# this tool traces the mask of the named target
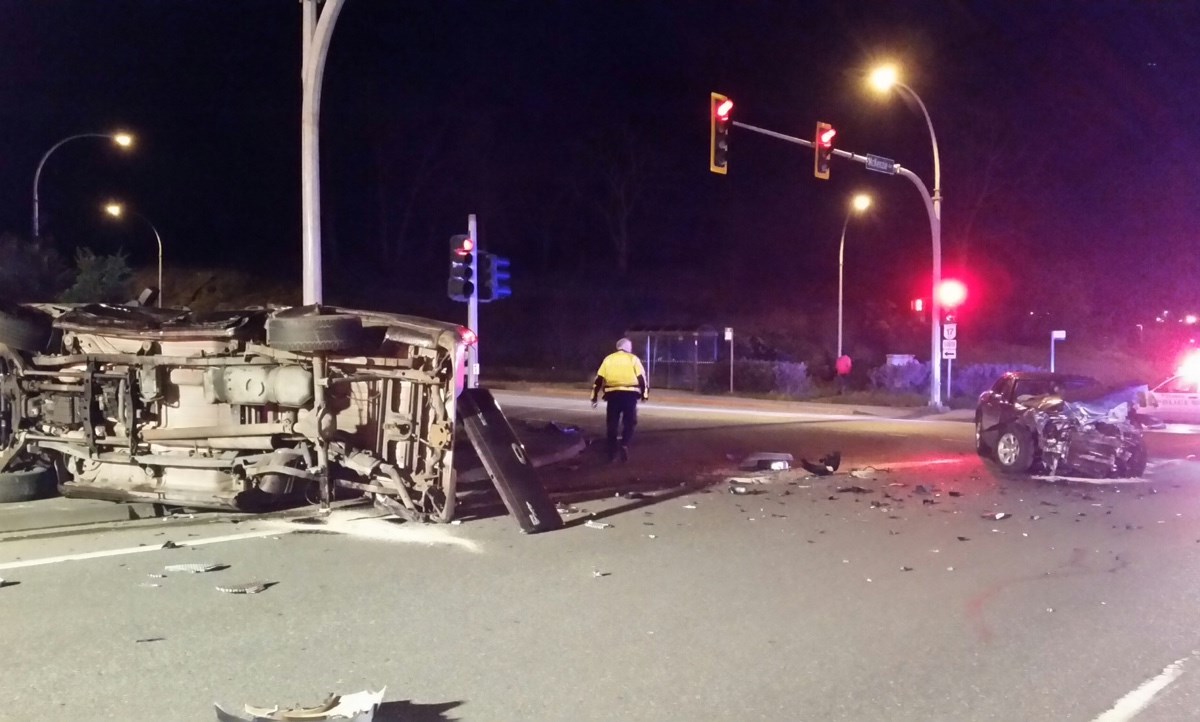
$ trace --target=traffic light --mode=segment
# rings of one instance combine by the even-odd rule
[[[729,133],[733,103],[726,96],[713,92],[710,99],[710,171],[719,174],[726,174],[728,165]]]
[[[473,239],[464,233],[450,237],[450,264],[448,284],[448,296],[453,300],[462,302],[469,301],[475,291],[474,279],[475,263],[475,244]]]
[[[941,280],[937,288],[937,298],[939,305],[952,311],[963,303],[967,295],[967,288],[963,282],[955,279]]]
[[[819,179],[828,179],[830,175],[830,160],[833,153],[833,142],[836,131],[829,123],[817,122],[814,140],[814,176]]]
[[[509,266],[510,260],[504,257],[488,253],[481,253],[479,257],[480,281],[479,301],[488,302],[505,298],[511,295]]]

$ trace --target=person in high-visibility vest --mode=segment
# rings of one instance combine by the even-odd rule
[[[648,386],[644,368],[640,359],[632,353],[632,342],[627,338],[621,338],[616,344],[617,350],[604,358],[597,372],[592,393],[592,408],[597,407],[599,396],[602,392],[607,405],[607,449],[610,462],[619,458],[623,461],[628,461],[628,446],[632,439],[637,420],[637,402],[648,400]],[[618,426],[622,434],[618,441]]]

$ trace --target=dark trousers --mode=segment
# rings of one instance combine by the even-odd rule
[[[637,421],[637,404],[640,398],[640,393],[636,391],[613,391],[605,393],[605,398],[607,405],[607,448],[610,458],[615,458],[621,445],[627,445],[631,442]],[[618,443],[618,426],[621,426],[621,437]]]

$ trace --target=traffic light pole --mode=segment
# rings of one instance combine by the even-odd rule
[[[475,333],[475,343],[468,347],[468,367],[467,384],[468,388],[477,388],[479,384],[479,359],[478,350],[482,339],[478,325],[478,302],[480,282],[478,271],[480,248],[476,215],[471,213],[468,217],[468,236],[475,242],[472,257],[471,277],[473,281],[473,288],[468,301],[468,314],[467,325],[469,329]]]
[[[897,163],[875,156],[860,155],[834,148],[832,154],[859,163],[872,170],[886,174],[904,176],[916,186],[925,203],[931,226],[932,264],[932,279],[930,299],[931,333],[931,377],[929,406],[939,409],[943,409],[942,396],[940,345],[941,335],[941,308],[936,294],[941,281],[941,269],[940,210],[925,185],[917,175]],[[732,125],[749,131],[806,147],[815,148],[812,141],[776,132],[737,121],[732,121]]]

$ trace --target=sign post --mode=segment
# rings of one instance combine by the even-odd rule
[[[724,331],[724,339],[729,342],[729,362],[730,366],[729,385],[729,391],[731,395],[734,393],[734,356],[733,327],[726,327]]]
[[[946,398],[949,399],[952,393],[952,363],[957,355],[957,323],[949,322],[944,324],[942,328],[943,338],[941,345],[942,351],[941,357],[947,361],[947,369],[946,378],[947,382],[946,391]]]
[[[1052,330],[1050,338],[1050,371],[1055,372],[1055,349],[1056,341],[1066,339],[1066,330]]]

